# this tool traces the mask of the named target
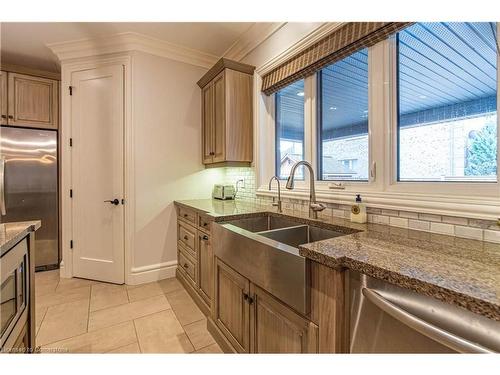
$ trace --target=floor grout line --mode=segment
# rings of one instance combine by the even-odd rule
[[[135,322],[135,320],[132,320],[132,324],[134,325],[134,329],[137,341],[137,342],[139,349],[139,350],[141,354],[143,353],[140,343],[138,336],[137,329]]]

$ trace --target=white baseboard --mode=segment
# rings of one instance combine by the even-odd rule
[[[168,278],[175,277],[175,272],[177,265],[177,259],[172,261],[166,262],[150,265],[139,267],[133,267],[130,272],[127,276],[126,284],[131,285],[137,285],[141,284],[160,280]]]

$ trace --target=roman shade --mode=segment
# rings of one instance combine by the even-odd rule
[[[344,24],[333,32],[263,76],[262,90],[267,96],[296,81],[312,74],[326,66],[334,62],[342,59],[362,48],[371,46],[385,39],[392,34],[410,25],[410,22],[352,22]]]

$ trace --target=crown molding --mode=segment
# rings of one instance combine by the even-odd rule
[[[260,23],[255,23],[246,31],[224,52],[223,57],[237,61],[240,61],[258,47],[266,40],[286,24],[286,22]]]
[[[262,76],[268,73],[288,60],[320,40],[346,23],[344,22],[329,22],[323,24],[305,36],[304,37],[281,53],[271,59],[256,69],[257,73]]]
[[[205,68],[209,68],[215,64],[219,58],[214,55],[181,46],[155,38],[141,34],[132,32],[125,32],[112,35],[105,37],[84,39],[64,42],[52,43],[47,45],[58,58],[61,62],[74,59],[107,54],[139,51]]]

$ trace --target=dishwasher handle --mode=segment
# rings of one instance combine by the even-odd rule
[[[428,337],[448,347],[461,353],[494,353],[493,351],[478,344],[471,342],[433,325],[404,310],[386,299],[374,290],[367,288],[363,288],[362,293],[367,299],[383,311],[407,326]]]

